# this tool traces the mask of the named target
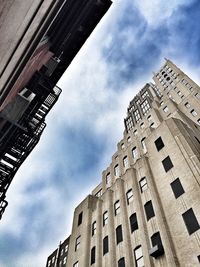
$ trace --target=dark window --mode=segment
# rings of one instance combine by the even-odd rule
[[[151,218],[155,216],[155,215],[152,203],[153,202],[149,201],[144,205],[146,216],[147,221]]]
[[[95,263],[95,253],[96,247],[94,246],[91,250],[91,265]]]
[[[123,225],[119,225],[116,229],[116,238],[117,244],[123,241],[122,226]]]
[[[173,192],[175,196],[175,198],[177,198],[183,194],[185,192],[183,188],[179,178],[178,178],[175,180],[170,184],[172,188]]]
[[[199,263],[200,261],[200,255],[197,256]]]
[[[27,89],[23,94],[24,97],[27,98],[31,95],[32,92],[31,91]]]
[[[108,254],[109,249],[109,245],[108,236],[106,236],[103,240],[103,254],[104,256],[107,252]]]
[[[187,228],[189,234],[191,234],[198,230],[200,227],[195,215],[191,207],[190,209],[186,211],[186,212],[182,214],[183,219]]]
[[[194,136],[198,143],[200,144],[200,140],[195,136]],[[195,124],[195,126],[196,126],[196,125]]]
[[[160,234],[161,233],[158,232],[154,233],[151,237],[151,239],[152,247],[149,252],[150,256],[155,257],[153,258],[158,258],[158,257],[163,255],[164,254],[164,250],[161,239]]]
[[[105,211],[103,215],[103,226],[105,226],[108,222],[108,211]]]
[[[131,232],[133,232],[138,229],[137,217],[136,213],[135,213],[131,215],[129,219],[130,219],[130,222]]]
[[[96,222],[95,220],[92,224],[92,236],[96,234]]]
[[[154,142],[158,152],[159,151],[164,147],[164,144],[161,137],[160,137],[156,140],[154,141],[156,142]]]
[[[152,246],[153,247],[157,245],[162,245],[162,243],[161,239],[160,234],[161,233],[157,232],[155,233],[151,236],[151,240]]]
[[[167,156],[162,162],[164,168],[167,173],[173,166],[173,165],[169,156]]]
[[[81,212],[78,217],[78,226],[82,223],[83,213],[84,212]]]
[[[118,263],[118,267],[125,267],[125,258],[124,257],[120,259],[119,259]]]

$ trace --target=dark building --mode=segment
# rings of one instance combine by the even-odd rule
[[[40,24],[30,40],[29,45],[16,63],[15,67],[10,73],[6,80],[1,83],[0,110],[0,208],[0,217],[1,217],[8,203],[5,199],[7,190],[16,172],[26,158],[38,142],[45,127],[45,117],[56,102],[62,90],[56,86],[56,84],[93,30],[111,5],[111,0],[68,0],[66,1],[55,1],[47,12]],[[31,26],[27,23],[27,27]]]
[[[47,260],[46,267],[65,267],[66,265],[68,253],[68,250],[70,237],[68,237],[64,242],[59,244],[58,248],[49,256]]]

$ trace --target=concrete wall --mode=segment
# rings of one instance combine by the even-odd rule
[[[131,131],[124,133],[124,137],[118,144],[116,153],[113,155],[111,165],[102,173],[102,183],[91,192],[95,195],[102,187],[102,196],[98,198],[96,196],[89,196],[76,208],[75,212],[69,253],[70,257],[66,266],[70,267],[78,261],[80,267],[90,267],[91,248],[96,246],[96,262],[91,266],[96,267],[118,266],[118,260],[124,256],[126,267],[137,266],[134,254],[135,248],[141,245],[143,254],[144,266],[153,267],[192,267],[199,266],[198,256],[200,255],[200,230],[196,230],[193,234],[189,234],[181,214],[192,208],[197,219],[200,223],[200,212],[199,208],[200,198],[200,140],[200,128],[196,123],[197,118],[192,116],[183,103],[189,99],[193,108],[198,111],[200,104],[195,95],[200,90],[198,86],[194,83],[172,63],[167,62],[173,70],[192,83],[194,87],[193,91],[184,88],[179,77],[175,86],[184,92],[184,97],[173,99],[169,96],[169,91],[174,89],[167,90],[158,84],[163,95],[162,99],[154,95],[151,109]],[[152,247],[151,237],[155,232],[160,232],[164,253],[156,258],[149,255],[149,251]],[[180,179],[185,192],[176,199],[170,185],[176,178]],[[144,206],[147,201],[152,201],[155,216],[147,220]],[[129,218],[133,213],[137,213],[138,229],[131,233]],[[118,244],[116,242],[116,227],[122,224],[123,234],[123,241]],[[165,171],[162,162],[168,155],[174,165],[169,171]],[[103,256],[103,240],[105,236],[109,236],[109,252]],[[156,148],[155,141],[159,136],[163,139],[164,146],[159,152]],[[140,181],[144,176],[147,181],[147,189],[141,192]],[[74,250],[75,240],[81,234],[80,248],[78,252]],[[120,203],[120,212],[115,216],[114,209],[114,204],[118,199]],[[131,188],[133,192],[132,202],[128,203],[126,192]],[[82,210],[83,220],[82,226],[77,226],[77,217]],[[103,213],[108,210],[108,224],[103,225]],[[96,234],[92,235],[92,224],[95,220],[97,224]],[[106,182],[106,176],[110,172],[112,183],[108,186]],[[114,170],[117,163],[120,169],[119,176],[115,177]],[[134,159],[132,153],[133,147],[137,147],[138,154]],[[124,167],[123,160],[124,156],[128,156],[128,165]],[[142,147],[141,140],[144,136],[146,148]],[[163,106],[168,106],[168,112],[163,111]],[[155,79],[157,84],[160,81]],[[153,121],[154,125],[150,126]]]

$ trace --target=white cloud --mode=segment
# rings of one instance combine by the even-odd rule
[[[137,7],[148,23],[149,25],[153,26],[157,26],[162,22],[163,22],[172,15],[174,11],[182,5],[187,5],[191,4],[194,0],[170,0],[166,1],[158,0],[134,0],[135,3]]]

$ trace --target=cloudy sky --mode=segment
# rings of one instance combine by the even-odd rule
[[[200,0],[115,0],[109,11],[98,26],[61,79],[59,85],[63,92],[57,104],[49,115],[47,121],[48,126],[38,145],[20,169],[8,191],[7,197],[9,205],[0,224],[0,267],[45,267],[47,257],[57,246],[60,240],[64,240],[70,233],[73,213],[74,209],[79,203],[101,180],[101,172],[109,165],[112,155],[115,151],[117,142],[122,138],[123,130],[123,119],[126,115],[126,109],[129,102],[144,84],[152,79],[152,71],[157,71],[164,62],[164,58],[169,58],[200,84],[200,29],[199,25],[200,9]]]

